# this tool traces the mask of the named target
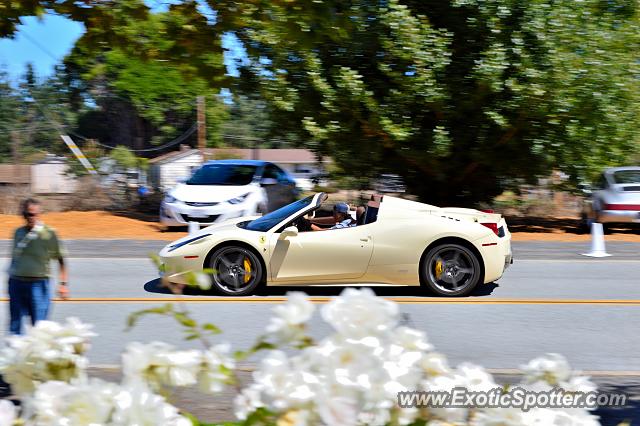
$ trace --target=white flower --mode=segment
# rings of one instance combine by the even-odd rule
[[[598,416],[594,416],[584,410],[577,410],[574,412],[570,413],[564,410],[545,408],[534,408],[525,413],[523,424],[527,426],[599,426]]]
[[[376,297],[372,290],[368,288],[360,289],[346,288],[339,297],[334,299],[322,308],[322,316],[338,333],[344,336],[358,339],[369,336],[376,336],[389,331],[396,326],[398,319],[398,308],[396,304],[385,299]]]
[[[161,385],[180,386],[188,386],[196,384],[198,375],[202,361],[202,354],[195,350],[188,350],[180,351],[168,344],[161,342],[154,342],[147,344],[133,342],[128,345],[122,356],[123,373],[127,382],[146,381],[154,388]]]
[[[225,384],[229,382],[230,378],[230,373],[235,367],[235,360],[230,356],[231,350],[231,346],[228,343],[224,344],[220,344],[210,348],[202,354],[202,369],[198,378],[198,383],[201,390],[208,393],[216,393],[222,391]]]
[[[519,408],[487,408],[476,411],[470,422],[470,426],[523,426],[534,425],[533,421],[537,418]],[[544,424],[540,424],[540,426],[545,426]]]
[[[179,415],[177,408],[167,403],[164,398],[151,392],[144,386],[138,384],[121,389],[114,398],[115,409],[112,418],[112,426],[136,426],[140,425],[169,426],[192,426],[192,423],[186,418]]]
[[[594,383],[589,380],[589,377],[585,376],[575,376],[566,381],[559,382],[559,387],[568,392],[583,392],[587,393],[596,391],[597,387]]]
[[[245,420],[251,413],[255,412],[258,408],[265,407],[265,403],[261,400],[261,391],[262,387],[256,384],[252,384],[252,385],[242,390],[240,394],[237,395],[234,401],[234,413],[239,420]]]
[[[431,351],[433,347],[428,341],[426,335],[424,332],[407,327],[402,326],[395,329],[391,341],[392,343],[400,346],[406,350],[411,351],[420,351],[424,352]]]
[[[14,404],[8,400],[4,399],[0,401],[0,426],[11,426],[15,420],[17,415],[17,410]]]
[[[86,383],[73,384],[57,381],[47,382],[39,386],[31,399],[27,399],[26,408],[29,417],[38,425],[61,425],[76,426],[96,424],[107,424],[113,408],[113,398],[118,390],[117,385],[97,379],[93,379]]]
[[[324,395],[317,401],[318,407],[318,412],[323,423],[329,426],[354,426],[358,424],[358,417],[359,409],[357,401],[352,398],[328,395]]]
[[[301,292],[289,292],[287,303],[283,305],[276,306],[273,310],[275,314],[271,319],[265,331],[279,344],[285,344],[300,341],[304,336],[304,325],[311,317],[315,309],[313,305],[305,294]]]
[[[195,281],[198,287],[202,290],[207,290],[211,289],[212,285],[212,280],[210,275],[209,274],[201,273],[195,273]]]
[[[318,378],[310,372],[305,370],[301,365],[291,361],[283,351],[270,351],[261,362],[260,368],[253,373],[253,377],[255,382],[262,391],[262,398],[268,401],[269,405],[280,411],[285,411],[289,409],[295,408],[312,401],[315,394],[313,388],[319,384]]]
[[[445,356],[439,353],[431,352],[432,353],[425,354],[421,360],[420,365],[423,370],[428,376],[432,376],[445,375],[450,373],[451,369],[449,366]]]
[[[542,357],[536,358],[532,360],[527,364],[521,367],[525,374],[524,380],[527,382],[532,383],[539,381],[543,381],[553,386],[559,384],[559,382],[568,380],[571,375],[571,369],[565,357],[559,354],[551,353]]]
[[[90,331],[92,326],[81,322],[75,318],[69,318],[64,325],[50,321],[39,321],[34,327],[28,327],[26,335],[16,336],[11,336],[6,339],[7,345],[0,354],[0,372],[18,395],[24,395],[32,393],[38,384],[52,380],[59,380],[67,382],[75,378],[84,377],[88,361],[83,355],[89,347],[89,339],[96,334]]]
[[[470,363],[461,363],[453,374],[459,387],[463,387],[473,391],[487,391],[499,387],[494,381],[492,376],[481,367]]]

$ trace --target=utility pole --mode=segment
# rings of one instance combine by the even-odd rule
[[[205,96],[197,96],[197,134],[198,148],[204,156],[204,149],[206,146],[206,125],[205,102]]]

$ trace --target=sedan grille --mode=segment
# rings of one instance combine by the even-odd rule
[[[218,204],[218,202],[186,202],[185,200],[184,204],[194,207],[209,207],[214,206]]]
[[[183,214],[181,214],[182,217],[184,221],[189,222],[208,223],[212,223],[221,215],[211,215],[200,217],[194,217],[189,215]]]

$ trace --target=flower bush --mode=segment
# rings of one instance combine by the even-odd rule
[[[186,328],[188,338],[202,341],[204,349],[179,350],[164,342],[130,343],[122,356],[123,383],[111,383],[88,377],[86,369],[88,362],[84,356],[92,337],[91,326],[69,318],[65,324],[43,321],[30,328],[25,336],[12,336],[0,357],[0,371],[23,402],[20,411],[6,401],[0,401],[0,426],[13,424],[54,425],[189,425],[196,421],[169,403],[166,398],[169,388],[191,386],[214,395],[228,385],[238,386],[235,370],[237,362],[255,357],[256,367],[252,374],[252,382],[236,394],[234,410],[240,425],[425,425],[569,425],[597,425],[599,420],[585,409],[551,409],[535,408],[530,410],[486,408],[403,408],[398,403],[398,392],[450,390],[459,386],[474,391],[499,388],[491,374],[479,366],[467,362],[451,368],[444,355],[434,351],[424,332],[400,324],[399,310],[395,303],[375,296],[370,289],[349,289],[321,308],[321,316],[333,329],[332,333],[315,342],[307,333],[308,322],[313,318],[315,307],[303,293],[290,293],[286,304],[277,306],[263,334],[249,350],[232,354],[229,344],[210,344],[208,339],[219,331],[212,324],[198,325],[185,312],[166,306],[134,314],[130,326],[143,314],[171,315]],[[587,378],[572,371],[565,358],[556,354],[549,354],[522,366],[524,374],[520,387],[538,391],[560,387],[569,391],[593,391],[596,387]]]

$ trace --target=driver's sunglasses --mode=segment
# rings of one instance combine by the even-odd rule
[[[23,217],[26,218],[34,217],[39,215],[39,213],[25,212],[24,214],[23,212]]]

